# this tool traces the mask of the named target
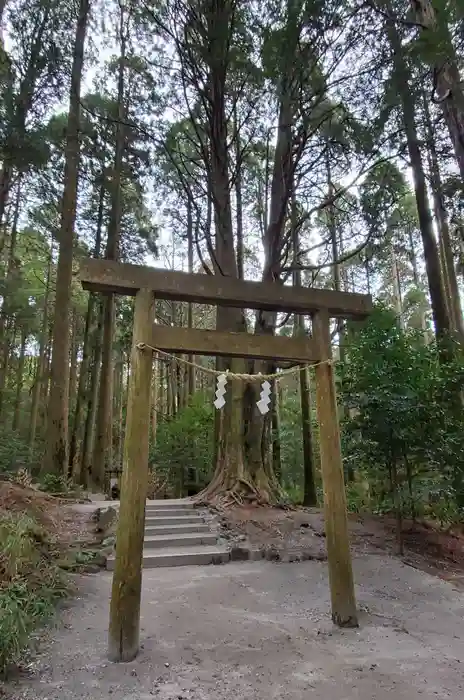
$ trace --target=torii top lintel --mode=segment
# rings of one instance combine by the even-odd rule
[[[361,319],[366,317],[372,311],[372,297],[368,295],[315,288],[293,287],[273,283],[246,281],[224,276],[214,275],[193,274],[150,267],[121,263],[114,261],[88,258],[81,261],[79,275],[83,288],[90,291],[134,296],[138,290],[145,288],[153,291],[155,298],[195,303],[303,314],[310,314],[324,309],[331,317]]]

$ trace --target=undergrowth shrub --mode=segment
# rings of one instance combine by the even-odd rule
[[[20,660],[23,649],[27,646],[32,632],[52,615],[57,602],[69,592],[69,585],[64,573],[56,564],[57,552],[44,531],[32,518],[22,513],[0,512],[0,674],[4,676],[9,668]]]
[[[180,484],[186,484],[196,479],[200,488],[207,485],[211,476],[213,456],[214,408],[211,399],[203,393],[197,392],[192,397],[189,405],[181,410],[174,419],[160,423],[158,427],[156,445],[151,447],[150,454],[150,460],[155,466],[156,474],[168,481],[168,484],[175,493],[179,493]]]
[[[365,503],[357,485],[348,490],[348,500],[354,508],[368,508],[376,514],[392,513],[412,518],[425,517],[446,524],[462,520],[464,513],[464,424],[460,392],[464,383],[464,359],[457,349],[452,361],[440,362],[436,346],[432,343],[425,345],[422,333],[413,329],[403,330],[392,312],[379,307],[362,326],[357,328],[350,342],[349,359],[343,367],[343,403],[348,412],[342,426],[343,451],[345,460],[369,485],[369,498]]]
[[[21,468],[26,467],[29,471],[34,469],[39,459],[39,447],[31,454],[26,440],[18,433],[2,426],[0,433],[0,474],[12,474],[16,472]]]

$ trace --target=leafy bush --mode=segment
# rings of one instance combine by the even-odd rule
[[[151,450],[150,461],[155,464],[156,473],[165,477],[173,488],[179,488],[180,483],[185,484],[192,480],[192,475],[195,474],[200,486],[206,486],[211,475],[213,455],[214,409],[211,399],[198,391],[193,397],[189,405],[178,413],[175,419],[163,423],[158,426],[156,445]]]
[[[365,472],[369,482],[372,508],[375,512],[401,511],[413,516],[434,515],[441,520],[445,517],[456,517],[464,504],[464,423],[458,390],[464,380],[464,364],[461,357],[447,364],[440,364],[435,345],[425,345],[422,332],[413,330],[403,331],[390,311],[379,308],[351,340],[348,362],[344,366],[343,399],[351,414],[343,425],[344,453],[350,464]],[[442,494],[432,503],[428,495],[432,492]]]
[[[42,475],[39,479],[39,484],[42,491],[54,494],[62,493],[67,492],[69,485],[67,480],[65,476],[49,473]]]
[[[31,456],[27,442],[18,433],[6,428],[3,425],[0,434],[0,474],[13,473],[25,466],[30,467],[36,464],[38,457],[35,451]]]
[[[55,562],[53,549],[44,532],[28,515],[13,513],[0,513],[0,674],[4,675],[9,666],[18,662],[24,647],[28,644],[31,632],[52,614],[57,601],[68,593],[67,581]]]

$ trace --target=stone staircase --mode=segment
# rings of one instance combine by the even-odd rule
[[[229,561],[230,557],[228,549],[217,544],[217,535],[212,531],[199,510],[194,508],[194,504],[189,499],[174,500],[147,501],[145,520],[145,533],[143,557],[143,568],[217,564]],[[114,554],[107,559],[107,569],[114,570]]]

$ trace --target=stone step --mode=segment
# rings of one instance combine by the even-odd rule
[[[229,552],[225,547],[215,546],[203,546],[201,547],[185,547],[177,549],[148,550],[144,550],[143,555],[143,568],[149,568],[200,565],[221,564],[230,561],[230,556]],[[110,556],[107,561],[107,570],[114,570],[114,556]]]
[[[156,508],[149,509],[147,508],[145,512],[147,517],[201,517],[194,510],[190,509],[184,509],[172,508],[160,509]]]
[[[191,533],[171,535],[151,536],[145,536],[144,541],[144,549],[175,547],[188,547],[206,545],[213,545],[217,543],[217,536],[213,533]]]
[[[146,501],[146,511],[158,510],[161,511],[169,511],[173,510],[185,512],[194,510],[194,503],[190,502],[185,502],[173,500],[168,500],[164,501]]]
[[[194,508],[196,504],[193,500],[189,499],[146,499],[146,505],[155,507],[164,508],[174,507],[179,508],[190,509]]]
[[[145,536],[172,535],[188,533],[209,533],[210,529],[207,524],[203,522],[191,523],[184,524],[145,526]]]
[[[203,518],[197,515],[167,516],[153,516],[150,514],[146,514],[145,521],[145,526],[148,527],[166,525],[177,525],[196,524],[200,525],[204,523]]]

